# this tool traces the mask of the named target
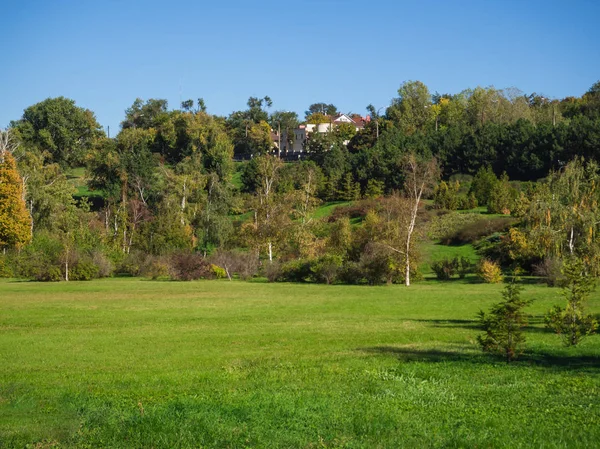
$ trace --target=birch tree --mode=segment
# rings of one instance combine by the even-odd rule
[[[440,175],[439,165],[435,158],[427,159],[422,158],[412,153],[405,158],[404,164],[405,186],[405,193],[409,203],[409,218],[407,226],[405,245],[403,249],[405,257],[405,285],[410,287],[410,272],[411,262],[410,251],[413,235],[417,221],[417,217],[420,203],[424,196],[431,192],[439,179]]]

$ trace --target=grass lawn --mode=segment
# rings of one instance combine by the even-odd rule
[[[524,295],[538,299],[527,310],[534,316],[527,331],[528,353],[511,365],[479,352],[474,340],[479,332],[473,321],[478,310],[500,300],[501,286],[456,282],[426,281],[407,287],[336,286],[205,281],[185,283],[120,278],[95,281],[50,284],[0,281],[0,447],[221,448],[262,447],[266,448],[527,447],[598,447],[600,440],[600,336],[594,335],[572,350],[562,347],[558,337],[544,330],[542,314],[552,305],[561,302],[560,290],[538,285],[526,285]],[[589,303],[591,312],[600,313],[600,292]]]
[[[337,207],[350,205],[353,202],[349,201],[334,201],[330,202],[325,202],[320,205],[316,210],[313,217],[317,219],[327,217],[332,214]]]

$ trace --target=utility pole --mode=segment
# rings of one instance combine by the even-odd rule
[[[382,107],[381,107],[377,110],[376,115],[376,135],[377,141],[379,138],[379,111],[384,108]]]

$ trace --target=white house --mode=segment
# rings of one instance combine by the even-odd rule
[[[351,117],[345,114],[340,114],[333,116],[324,116],[330,121],[325,123],[315,124],[308,123],[293,130],[293,140],[289,144],[286,131],[282,134],[281,143],[281,152],[287,154],[304,153],[304,144],[309,134],[315,132],[322,133],[326,133],[330,131],[340,124],[345,123],[353,124],[357,132],[364,128],[365,124],[370,122],[370,116],[363,117],[357,116]]]

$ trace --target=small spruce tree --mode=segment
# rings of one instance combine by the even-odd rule
[[[532,301],[523,300],[521,297],[522,286],[516,283],[516,279],[514,277],[512,282],[507,284],[502,294],[504,300],[492,306],[489,313],[479,311],[479,319],[485,334],[477,336],[477,340],[483,351],[501,355],[505,358],[507,363],[509,363],[520,355],[524,351],[526,341],[523,331],[523,327],[527,325],[527,316],[523,313],[523,309]]]
[[[565,308],[558,306],[553,307],[546,316],[546,321],[547,327],[553,330],[561,336],[566,346],[575,346],[580,343],[582,339],[591,334],[597,329],[598,323],[591,314],[586,316],[584,304],[594,287],[594,279],[587,271],[584,263],[579,259],[574,258],[565,263],[562,270],[565,280],[565,285],[563,288],[563,294],[567,300],[567,304]]]

